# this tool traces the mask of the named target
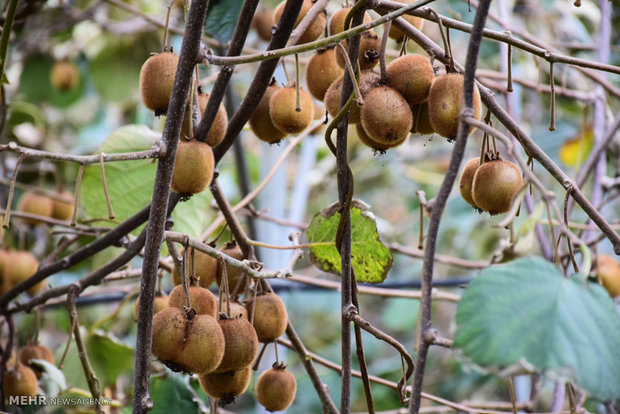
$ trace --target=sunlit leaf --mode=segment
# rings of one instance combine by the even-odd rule
[[[572,167],[577,168],[583,164],[593,147],[593,128],[590,126],[574,138],[567,141],[560,147],[559,154],[560,160],[566,165]]]
[[[86,339],[85,344],[89,359],[99,379],[105,384],[114,384],[118,376],[124,373],[129,375],[133,372],[134,366],[134,349],[120,341],[110,334],[98,330],[88,335]]]

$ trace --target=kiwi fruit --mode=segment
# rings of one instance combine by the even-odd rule
[[[340,107],[340,100],[344,78],[343,76],[329,86],[325,94],[324,100],[325,106],[329,114],[334,117],[338,114]],[[360,81],[359,88],[363,98],[372,89],[380,83],[380,75],[372,70],[368,71],[362,71],[360,74]],[[355,124],[360,122],[360,107],[355,102],[350,106],[349,123]]]
[[[51,69],[50,76],[50,82],[55,89],[61,92],[67,92],[76,88],[80,82],[80,74],[78,68],[73,62],[65,60],[66,61],[61,61],[55,62]]]
[[[197,286],[188,286],[191,305],[194,310],[197,314],[206,314],[215,317],[217,313],[217,305],[215,296],[207,289]],[[177,285],[170,293],[168,300],[168,306],[178,308],[183,310],[186,305],[186,296],[182,285]]]
[[[357,123],[359,124],[355,124],[356,130],[357,135],[360,141],[365,145],[371,148],[375,151],[381,153],[385,153],[388,149],[393,148],[402,144],[408,136],[407,134],[402,140],[393,142],[388,144],[386,143],[381,143],[374,140],[366,134],[361,124]]]
[[[431,125],[438,134],[449,139],[454,139],[456,136],[460,117],[463,87],[464,78],[462,74],[454,73],[448,73],[438,77],[434,80],[429,93],[429,116]],[[481,102],[478,88],[474,84],[474,99],[473,106],[475,118],[480,120],[481,114]],[[470,128],[470,133],[476,128]]]
[[[205,141],[209,146],[214,147],[220,144],[223,140],[226,134],[228,121],[228,117],[224,107],[221,103],[208,135]],[[189,130],[189,117],[193,116],[193,112],[189,105],[186,108],[181,131],[181,137],[186,138],[193,137],[193,132]],[[200,93],[196,96],[197,102],[197,106],[201,115],[204,113],[209,99],[209,94]]]
[[[74,204],[74,195],[69,191],[65,189],[59,189],[55,194],[56,196],[72,201],[65,201],[54,199],[52,201],[53,205],[51,217],[60,220],[64,220],[66,221],[71,219],[73,214]]]
[[[199,286],[208,289],[214,281],[215,281],[218,269],[218,260],[206,253],[190,247],[190,258],[193,250],[194,266],[194,275],[199,281]],[[182,283],[181,276],[181,270],[175,266],[172,273],[174,285],[178,285]],[[189,274],[191,269],[187,269]]]
[[[289,134],[280,130],[275,126],[270,117],[269,112],[271,98],[276,92],[282,89],[281,87],[276,85],[274,79],[266,90],[260,101],[249,120],[250,128],[259,139],[270,144],[279,142]]]
[[[464,200],[469,204],[475,208],[479,208],[475,203],[472,197],[473,179],[476,171],[480,165],[480,157],[476,157],[469,160],[465,165],[461,173],[459,181],[459,185],[460,193]]]
[[[5,265],[9,259],[10,255],[10,251],[4,248],[0,248],[0,295],[4,294],[7,291],[11,288],[10,284],[5,277],[4,272]]]
[[[422,18],[405,14],[401,16],[409,23],[417,29],[422,30],[424,24],[424,20]],[[402,41],[406,35],[401,30],[397,28],[393,25],[390,26],[389,37],[398,42]],[[417,0],[395,0],[396,2],[407,5],[411,4]]]
[[[266,410],[273,412],[286,410],[293,402],[296,394],[296,390],[297,386],[295,376],[285,369],[284,365],[277,366],[262,373],[259,378],[256,384],[256,396],[259,403],[264,406]]]
[[[308,89],[314,98],[322,102],[326,92],[330,85],[344,75],[344,69],[337,64],[336,59],[336,53],[334,47],[330,47],[325,49],[318,49],[316,53],[310,58],[306,68],[306,82]]]
[[[327,19],[325,12],[320,12],[314,19],[306,30],[301,36],[297,42],[297,44],[304,44],[318,39],[325,31]],[[310,0],[304,0],[296,22],[294,27],[297,27],[314,4],[314,2]],[[282,1],[275,9],[273,17],[273,24],[275,25],[279,21],[284,9],[286,1]]]
[[[169,307],[169,296],[162,292],[156,292],[154,300],[154,315],[161,311]],[[134,319],[137,320],[138,318],[139,303],[139,299],[137,299],[134,308]]]
[[[395,89],[402,94],[409,104],[413,106],[424,102],[427,98],[435,76],[433,68],[428,58],[418,54],[409,54],[396,59],[389,64],[386,69],[386,77],[388,85]]]
[[[7,257],[3,271],[5,282],[9,288],[31,277],[38,270],[39,262],[33,254],[27,251],[11,251]],[[42,290],[44,286],[44,282],[42,281],[27,289],[27,293],[32,297]]]
[[[225,346],[224,355],[219,365],[214,372],[238,371],[250,365],[257,355],[259,344],[257,335],[253,327],[248,320],[241,318],[227,318],[220,316],[219,323],[225,338]]]
[[[420,104],[411,107],[412,111],[413,120],[411,132],[426,135],[436,133],[430,122],[428,100]]]
[[[477,168],[474,175],[471,193],[473,201],[477,207],[484,211],[488,212],[492,215],[504,213],[508,211],[512,200],[517,191],[521,188],[523,183],[521,172],[517,166],[509,161],[497,160],[492,160],[484,163]]]
[[[273,293],[266,293],[257,295],[249,299],[246,305],[250,318],[253,318],[253,325],[260,342],[271,342],[283,335],[286,330],[288,319],[285,305],[279,296]]]
[[[171,52],[164,52],[159,54],[155,54],[148,58],[143,65],[140,72],[139,85],[142,98],[144,105],[149,109],[154,111],[156,116],[164,115],[167,110],[174,82],[179,56]]]
[[[614,257],[604,254],[599,254],[597,260],[597,273],[603,286],[608,292],[612,298],[614,298],[620,295],[620,265]]]
[[[407,138],[410,132],[412,124],[412,114],[407,102],[400,93],[391,87],[385,86],[378,86],[367,93],[364,98],[364,104],[361,109],[360,118],[364,130],[371,139],[381,144],[392,145],[397,142],[401,142]]]
[[[224,355],[225,345],[225,338],[218,322],[214,317],[204,314],[200,314],[186,321],[185,334],[185,340],[181,351],[177,356],[176,362],[183,367],[185,371],[198,374],[212,372],[220,363]]]
[[[231,295],[239,283],[240,279],[245,275],[241,269],[226,264],[226,270],[229,292]],[[241,249],[235,241],[226,244],[221,251],[224,254],[240,261],[244,260],[245,257]],[[218,265],[216,279],[217,284],[221,287],[222,278],[224,270],[222,267],[221,262],[218,262]],[[238,288],[242,289],[243,285]]]
[[[54,357],[52,351],[47,347],[43,345],[37,344],[31,344],[22,347],[19,351],[19,359],[20,363],[31,368],[35,374],[37,378],[41,378],[42,372],[38,368],[28,362],[33,359],[41,359],[54,364]]]
[[[7,398],[11,396],[35,396],[37,393],[38,385],[36,376],[32,369],[27,366],[20,363],[15,364],[17,365],[8,368],[3,377],[3,385],[4,397]]]
[[[185,195],[189,195],[199,193],[205,190],[209,185],[213,177],[215,162],[212,150],[210,146],[202,142],[195,140],[188,141],[180,140],[179,142],[172,176],[171,189],[177,193]]]
[[[230,312],[231,318],[242,318],[246,320],[249,320],[247,309],[240,303],[236,301],[229,301]]]
[[[273,11],[264,5],[259,5],[253,17],[251,27],[255,29],[261,39],[265,41],[270,41],[272,37],[271,29],[273,26]]]
[[[227,405],[235,402],[235,397],[245,392],[250,382],[252,372],[251,365],[240,370],[224,372],[214,372],[206,374],[201,374],[197,376],[204,391],[211,397],[219,400],[220,405]]]
[[[361,33],[359,50],[358,53],[358,62],[361,70],[369,70],[375,67],[379,62],[379,57],[381,44],[381,40],[374,32],[366,31]],[[345,68],[346,62],[342,49],[338,48],[336,51],[336,62],[343,68]],[[348,50],[348,41],[344,40],[341,43],[344,48]],[[350,63],[355,64],[355,61]]]
[[[159,359],[163,361],[172,361],[176,359],[180,350],[184,347],[184,335],[186,324],[185,316],[183,311],[176,307],[168,307],[157,313],[153,316],[152,339],[152,354]]]
[[[300,97],[300,111],[297,111],[296,104],[296,90],[295,86],[288,86],[277,91],[271,98],[269,105],[269,115],[274,126],[281,131],[287,133],[300,133],[311,124],[314,116],[314,106],[311,96],[302,88],[299,89]]]
[[[346,18],[352,7],[347,7],[339,10],[334,13],[331,18],[329,22],[329,32],[330,36],[343,32],[345,30],[344,26]],[[371,18],[369,14],[365,12],[364,15],[363,23],[371,22]]]
[[[53,200],[45,195],[28,191],[29,192],[24,192],[19,201],[17,209],[18,211],[32,214],[48,218],[52,216],[53,210]],[[22,221],[31,225],[36,225],[42,223],[38,220],[29,218],[21,218]]]

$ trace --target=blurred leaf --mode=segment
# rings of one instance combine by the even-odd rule
[[[209,205],[212,198],[210,191],[203,191],[203,192],[192,196],[189,200],[179,203],[175,208],[172,215],[174,220],[174,227],[175,231],[183,232],[191,237],[199,237],[211,221],[214,216],[211,212]]]
[[[48,361],[41,359],[33,359],[29,362],[38,368],[42,371],[49,376],[49,378],[59,386],[61,390],[67,389],[67,385],[65,377],[62,371],[57,368],[55,364],[51,363]]]
[[[566,279],[557,267],[540,257],[526,257],[504,265],[492,266],[482,271],[469,285],[459,303],[457,313],[457,328],[454,346],[459,348],[479,366],[504,368],[517,364],[528,366],[564,377],[574,378],[576,383],[595,396],[603,400],[611,400],[620,397],[620,361],[617,357],[617,351],[620,347],[620,318],[607,292],[598,284],[586,283],[581,274]]]
[[[586,159],[593,147],[593,129],[591,125],[574,138],[567,141],[562,145],[559,151],[559,158],[565,165],[576,168],[580,167]]]
[[[384,281],[393,264],[393,258],[390,251],[380,240],[374,216],[366,205],[358,200],[353,200],[351,204],[351,221],[352,243],[351,252],[353,268],[358,282],[379,283]],[[340,255],[335,246],[335,241],[340,215],[337,202],[315,214],[306,231],[306,236],[310,243],[328,242],[329,244],[310,247],[310,258],[316,266],[324,271],[340,274],[341,262]]]
[[[134,349],[120,341],[111,335],[97,329],[96,331],[88,335],[85,344],[89,359],[97,376],[104,385],[114,384],[118,376],[123,373],[129,374],[133,372],[134,364]]]
[[[204,26],[205,32],[210,36],[214,38],[219,42],[223,44],[231,40],[242,9],[243,0],[212,0],[209,5],[206,20]]]
[[[409,331],[416,325],[420,302],[421,301],[407,298],[391,298],[385,305],[382,312],[381,311],[383,326],[390,331]]]
[[[151,377],[150,388],[151,397],[155,406],[150,412],[154,414],[168,414],[176,412],[181,413],[193,413],[198,412],[198,406],[193,400],[194,396],[180,375],[172,374],[163,378],[159,377]]]

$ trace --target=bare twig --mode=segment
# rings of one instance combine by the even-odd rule
[[[160,149],[155,147],[149,150],[125,153],[115,153],[109,154],[105,153],[101,153],[97,155],[76,155],[38,150],[18,145],[13,141],[5,145],[0,145],[0,152],[7,151],[11,151],[29,158],[37,158],[78,163],[83,165],[96,164],[101,162],[101,158],[105,162],[112,162],[136,160],[147,159],[154,159],[159,157]]]

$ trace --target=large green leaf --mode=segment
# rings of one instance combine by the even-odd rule
[[[219,42],[223,44],[231,40],[243,5],[243,0],[212,0],[209,5],[207,16],[204,27],[205,31],[209,36],[213,37]]]
[[[600,285],[586,282],[580,274],[566,279],[555,266],[539,257],[527,257],[502,265],[492,266],[484,270],[470,284],[459,302],[457,313],[457,330],[454,346],[459,348],[479,366],[504,368],[517,364],[575,380],[577,384],[601,400],[620,399],[620,360],[617,353],[620,348],[620,318],[608,294]]]
[[[181,375],[172,373],[164,377],[151,377],[150,388],[150,392],[154,407],[151,413],[156,414],[183,413],[194,413],[198,412],[198,403],[194,401],[195,395],[189,388],[189,385],[185,383]]]
[[[393,264],[393,258],[389,249],[381,242],[377,230],[375,218],[364,203],[354,199],[351,205],[352,257],[352,265],[358,282],[379,283],[384,281]],[[314,264],[324,271],[340,274],[341,268],[341,257],[335,246],[335,239],[340,218],[337,203],[324,209],[314,216],[306,231],[306,236],[310,243],[327,243],[323,245],[314,246],[310,248],[310,257]]]
[[[98,378],[106,385],[114,384],[118,376],[124,373],[131,376],[134,366],[134,349],[120,341],[111,335],[97,329],[86,338],[85,344],[89,359]]]

